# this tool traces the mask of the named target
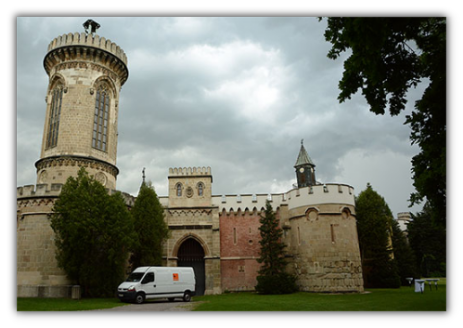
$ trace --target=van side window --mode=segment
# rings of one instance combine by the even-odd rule
[[[148,272],[150,273],[147,273],[145,277],[143,279],[142,284],[151,283],[149,282],[154,282],[155,279],[154,274],[153,272]]]

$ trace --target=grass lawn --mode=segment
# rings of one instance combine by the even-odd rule
[[[369,289],[363,294],[321,294],[301,292],[287,295],[260,295],[253,293],[231,293],[219,295],[195,296],[192,301],[196,304],[194,311],[446,311],[446,280],[441,278],[436,292],[433,286],[432,292],[427,285],[424,293],[415,293],[413,287],[402,287],[398,289]],[[17,311],[80,311],[110,308],[127,305],[116,298],[92,299],[84,299],[78,300],[62,299],[17,298]]]
[[[437,292],[434,288],[431,292],[428,286],[423,294],[414,292],[414,288],[402,287],[399,289],[369,289],[365,294],[331,294],[299,293],[287,295],[260,295],[253,293],[232,293],[228,294],[194,297],[194,301],[202,301],[196,308],[195,306],[195,311],[446,311],[446,289],[445,280],[441,279]]]

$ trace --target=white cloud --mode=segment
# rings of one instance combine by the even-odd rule
[[[363,188],[365,180],[378,184],[378,189],[395,188],[383,177],[383,166],[376,162],[392,161],[389,171],[410,176],[407,168],[404,172],[403,165],[408,164],[414,152],[408,141],[409,128],[402,125],[404,117],[374,116],[359,95],[340,105],[337,100],[337,85],[342,72],[342,60],[334,61],[325,58],[330,47],[323,38],[324,25],[313,18],[256,18],[204,17],[182,18],[162,17],[124,18],[96,17],[102,27],[97,33],[119,44],[128,56],[129,79],[121,91],[117,164],[120,170],[117,185],[120,190],[136,194],[141,182],[141,170],[146,167],[147,179],[152,181],[159,195],[166,195],[168,168],[182,166],[211,166],[214,177],[213,193],[255,193],[282,192],[290,189],[295,180],[293,165],[298,153],[300,139],[305,139],[306,148],[317,166],[317,179],[328,182],[355,183],[356,190]],[[38,18],[31,20],[18,18],[17,82],[18,88],[17,176],[19,185],[35,183],[35,162],[39,157],[45,107],[43,100],[48,78],[43,70],[43,59],[49,42],[59,35],[80,30],[84,18]],[[38,140],[35,153],[29,140]],[[404,203],[409,195],[408,191],[401,196]],[[404,190],[411,184],[404,180]],[[371,164],[368,171],[363,163]],[[399,204],[401,212],[405,205]]]
[[[334,178],[336,182],[346,183],[353,186],[357,195],[366,188],[367,183],[370,183],[375,191],[379,193],[385,200],[396,216],[398,212],[403,212],[410,211],[407,201],[414,190],[411,175],[411,165],[409,156],[394,152],[390,150],[382,151],[378,149],[376,152],[369,151],[368,154],[365,150],[359,149],[355,149],[350,151],[338,161],[338,175]],[[415,206],[412,211],[416,212],[420,210],[421,206]]]

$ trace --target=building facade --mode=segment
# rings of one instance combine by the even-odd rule
[[[363,292],[363,282],[356,225],[353,187],[342,184],[320,184],[316,182],[314,165],[302,143],[295,167],[298,185],[283,194],[212,195],[213,175],[210,167],[184,168],[170,168],[168,172],[169,195],[159,198],[165,209],[165,219],[172,234],[164,247],[164,265],[169,266],[193,266],[197,275],[197,294],[217,294],[226,291],[249,291],[254,289],[259,268],[259,218],[265,207],[266,201],[270,201],[284,231],[283,242],[287,245],[288,271],[296,275],[300,290],[315,292]],[[36,162],[37,184],[17,188],[17,274],[18,296],[69,297],[72,283],[57,265],[52,230],[50,226],[49,215],[65,181],[70,176],[75,176],[82,166],[111,192],[116,189],[116,179],[119,171],[116,166],[117,148],[118,99],[122,86],[128,78],[127,58],[123,50],[113,42],[95,34],[96,28],[92,28],[90,33],[65,34],[53,40],[49,46],[44,62],[45,69],[50,78],[46,98],[46,117],[40,159]],[[123,193],[128,207],[133,205],[134,197]],[[88,20],[87,25],[94,27],[98,24]]]

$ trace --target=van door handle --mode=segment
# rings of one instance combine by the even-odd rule
[[[156,287],[156,285],[153,285],[153,287]]]

